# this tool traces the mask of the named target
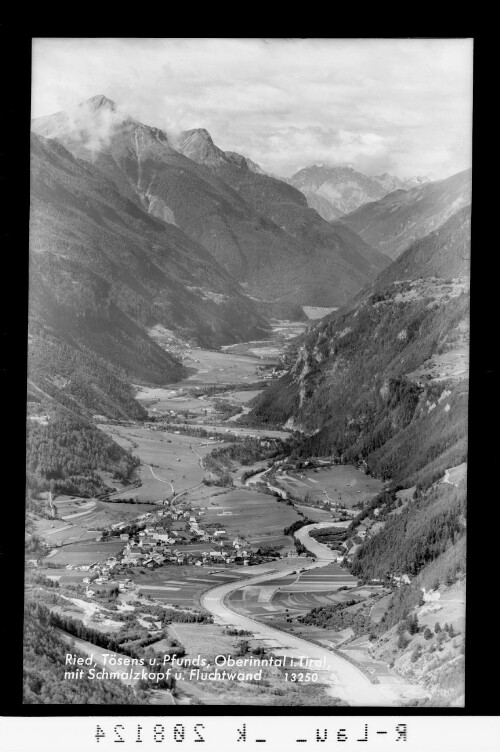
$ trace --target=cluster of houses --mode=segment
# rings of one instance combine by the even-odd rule
[[[339,555],[337,560],[340,562],[346,561],[351,563],[357,551],[366,540],[372,537],[382,529],[385,523],[372,518],[365,518],[361,524],[357,526],[354,535],[343,542],[340,547]],[[377,517],[379,513],[379,509],[374,509],[374,516]]]
[[[136,522],[144,525],[143,529],[131,534],[119,531],[128,527],[128,523],[118,523],[112,526],[112,531],[126,544],[118,558],[110,557],[107,563],[112,565],[116,562],[129,567],[146,567],[152,569],[165,564],[192,564],[200,566],[220,563],[248,565],[254,563],[259,548],[249,545],[239,536],[230,541],[225,529],[214,529],[216,525],[202,527],[201,516],[204,512],[198,512],[198,517],[190,510],[172,510],[145,513],[138,518]]]

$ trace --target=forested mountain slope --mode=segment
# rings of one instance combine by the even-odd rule
[[[424,177],[404,179],[385,173],[373,176],[368,176],[348,166],[311,165],[300,170],[290,178],[289,182],[303,192],[307,199],[310,206],[317,209],[321,216],[330,221],[356,210],[363,204],[380,199],[390,192],[401,189],[407,190],[428,181]]]
[[[465,488],[446,501],[441,493],[428,496],[434,484],[442,481],[446,470],[467,461],[467,446],[469,292],[468,265],[470,234],[470,210],[464,207],[439,229],[413,245],[348,305],[319,321],[298,341],[296,354],[288,374],[267,389],[253,410],[252,419],[299,428],[303,433],[296,450],[303,457],[314,455],[338,457],[342,462],[354,462],[387,481],[392,493],[376,502],[381,508],[394,501],[393,489],[416,487],[423,496],[369,542],[354,561],[356,572],[370,577],[399,570],[394,559],[399,547],[386,548],[391,535],[409,535],[413,525],[415,541],[405,567],[413,574],[443,551],[461,530],[458,520],[463,511]],[[431,538],[443,536],[444,545],[424,543],[427,529]],[[441,506],[443,526],[450,516],[450,534],[439,531]],[[419,554],[421,542],[426,553]]]
[[[187,336],[196,336],[201,344],[212,345],[254,336],[265,328],[265,323],[239,287],[204,248],[191,240],[179,229],[152,216],[119,191],[117,186],[92,165],[75,158],[57,142],[33,136],[32,171],[31,254],[34,274],[41,274],[40,284],[52,285],[52,289],[41,291],[38,282],[32,285],[35,304],[64,308],[82,316],[96,316],[123,333],[131,327],[124,317],[141,327],[161,323]],[[162,357],[161,368],[165,370],[165,354],[144,334],[143,341],[153,370],[155,361]],[[141,334],[133,327],[131,336],[138,340]],[[138,359],[131,354],[129,366]],[[170,362],[174,379],[176,368]]]
[[[377,201],[365,204],[352,213],[341,218],[339,222],[348,226],[358,234],[370,245],[395,259],[416,240],[422,238],[438,228],[461,208],[470,204],[471,198],[471,170],[469,169],[443,180],[427,183],[409,190],[398,190]]]
[[[296,314],[300,305],[339,305],[355,293],[387,263],[384,256],[370,248],[352,233],[346,242],[344,233],[332,227],[308,207],[304,196],[290,185],[266,175],[247,158],[217,148],[206,131],[201,129],[187,132],[173,143],[163,131],[140,123],[119,112],[115,104],[103,97],[95,97],[80,106],[74,113],[61,113],[34,121],[32,127],[36,133],[58,140],[75,155],[91,163],[118,186],[121,193],[153,215],[178,228],[204,248],[236,280],[243,285],[248,295],[261,301],[261,309]],[[176,149],[184,149],[187,157]],[[317,291],[318,278],[322,282]]]
[[[152,216],[93,165],[75,157],[56,141],[32,135],[28,376],[28,440],[29,456],[28,491],[53,487],[80,494],[94,494],[102,485],[95,470],[120,471],[121,460],[129,461],[129,456],[92,426],[93,416],[140,419],[146,416],[144,409],[133,399],[132,381],[165,384],[179,380],[187,372],[180,362],[148,337],[148,328],[159,323],[190,340],[210,346],[263,336],[268,327],[253,303],[206,250],[174,226]],[[72,442],[79,432],[86,435],[96,451],[81,451],[76,459],[58,450],[58,436]],[[68,420],[73,426],[68,436]]]
[[[207,131],[200,129],[188,132],[187,141],[180,140],[181,148],[189,147],[186,152],[194,161],[205,165],[235,191],[261,218],[266,227],[275,227],[286,239],[288,251],[273,274],[267,278],[263,277],[260,283],[264,298],[269,301],[280,301],[292,295],[303,304],[308,300],[315,300],[317,305],[329,305],[329,300],[346,301],[362,284],[362,279],[372,279],[388,262],[387,257],[367,245],[354,233],[348,233],[343,228],[333,227],[308,206],[303,194],[288,183],[266,174],[256,165],[240,155],[224,152],[215,145]],[[272,250],[273,263],[279,263]]]
[[[25,608],[23,669],[23,704],[55,704],[59,705],[82,704],[104,705],[115,704],[127,705],[132,704],[145,705],[146,701],[123,683],[108,679],[91,680],[86,674],[74,682],[64,681],[68,646],[49,622],[50,611],[44,604],[29,599]]]

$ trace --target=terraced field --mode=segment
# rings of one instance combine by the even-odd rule
[[[134,575],[134,582],[138,587],[141,595],[148,595],[166,604],[189,607],[193,606],[198,595],[209,588],[230,581],[235,580],[244,576],[243,569],[235,571],[231,569],[218,568],[214,570],[193,566],[174,566],[170,567],[163,567],[157,571]]]
[[[298,571],[294,574],[269,580],[263,585],[245,586],[231,593],[228,600],[231,608],[256,618],[267,619],[282,616],[288,611],[290,616],[296,617],[307,612],[314,607],[344,602],[352,597],[351,590],[338,592],[340,587],[356,588],[357,580],[348,573],[342,570],[335,564],[303,572]]]

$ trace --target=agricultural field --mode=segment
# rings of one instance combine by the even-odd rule
[[[334,466],[290,472],[277,473],[276,478],[280,486],[293,496],[308,500],[312,502],[329,501],[351,509],[357,503],[368,501],[383,489],[383,482],[367,475],[352,465],[332,465]]]
[[[155,505],[146,503],[134,504],[115,502],[107,502],[100,500],[67,499],[62,501],[57,497],[54,502],[59,516],[67,523],[81,526],[87,529],[95,530],[110,526],[116,523],[131,521],[140,515],[158,509]],[[123,498],[134,498],[133,488],[123,492]]]
[[[263,540],[264,536],[268,541],[283,537],[283,528],[300,519],[293,507],[277,500],[272,496],[253,491],[246,488],[232,490],[220,494],[211,498],[190,496],[190,501],[193,505],[205,509],[204,524],[215,523],[227,532],[228,536],[243,535],[251,541],[255,539]]]
[[[269,339],[239,343],[232,345],[222,346],[223,353],[237,355],[252,355],[257,357],[262,360],[273,361],[283,352],[283,348],[287,341],[301,334],[307,326],[307,322],[283,320],[274,320],[272,323],[272,333]]]
[[[187,386],[191,387],[199,385],[230,385],[244,383],[250,380],[254,380],[258,374],[257,368],[261,363],[261,359],[253,355],[245,355],[226,350],[224,352],[207,350],[200,348],[192,348],[185,353],[184,365],[197,369],[188,378],[179,383],[179,387]]]
[[[241,437],[278,438],[284,439],[290,437],[291,433],[289,431],[260,428],[252,428],[241,426],[227,421],[219,426],[214,423],[208,423],[204,422],[200,427],[209,432],[215,436],[230,438],[230,434]]]
[[[98,542],[94,541],[86,541],[77,543],[70,543],[54,550],[41,562],[48,563],[66,566],[68,565],[79,566],[89,565],[95,562],[104,562],[109,556],[113,556],[122,551],[125,546],[124,541],[102,541]]]
[[[200,465],[201,459],[212,451],[214,443],[197,437],[187,436],[141,426],[124,426],[103,425],[98,426],[114,439],[118,444],[131,451],[140,458],[143,464],[138,468],[138,474],[142,483],[141,487],[124,491],[123,496],[127,498],[134,498],[140,501],[161,501],[169,498],[173,495],[202,483],[206,471]]]
[[[101,534],[88,529],[82,525],[74,524],[62,520],[37,519],[34,523],[34,532],[48,545],[58,546],[69,543],[74,543],[89,540],[94,540]]]
[[[168,627],[169,636],[179,641],[186,649],[186,656],[192,658],[198,655],[210,659],[220,654],[235,654],[238,642],[243,638],[228,635],[225,627],[214,624],[176,623]],[[258,642],[250,637],[246,637],[251,647],[258,646]],[[153,649],[158,650],[157,644],[153,644]]]
[[[48,545],[58,546],[85,541],[95,541],[100,537],[102,529],[109,528],[114,524],[135,520],[142,514],[158,509],[155,505],[147,504],[132,504],[116,502],[105,502],[97,499],[89,500],[70,497],[55,497],[54,503],[58,516],[63,519],[39,519],[34,522],[34,531]]]
[[[148,596],[165,604],[182,606],[187,607],[194,606],[196,602],[196,597],[206,590],[226,582],[237,579],[243,576],[242,569],[238,571],[228,568],[217,567],[217,569],[188,566],[165,566],[156,570],[142,574],[140,572],[134,573],[134,582],[142,596]]]
[[[219,396],[234,405],[238,406],[242,406],[247,404],[251,400],[260,394],[263,391],[259,389],[249,389],[245,390],[234,390],[225,392]]]
[[[151,415],[157,412],[167,412],[172,411],[181,416],[186,413],[194,414],[200,417],[213,414],[216,410],[211,399],[202,395],[198,396],[185,389],[179,389],[142,386],[137,388],[138,390],[135,397],[148,411]]]
[[[266,584],[270,584],[274,583],[279,584],[284,592],[295,592],[326,591],[335,590],[341,587],[355,587],[358,580],[337,564],[329,564],[329,565],[302,572],[283,578],[278,581],[271,581]]]
[[[324,509],[315,508],[310,506],[302,505],[294,502],[295,509],[303,513],[305,517],[309,518],[314,522],[322,522],[327,521],[332,519],[332,512]]]
[[[370,617],[371,621],[375,624],[379,624],[383,617],[387,611],[392,595],[388,594],[377,601],[372,608],[370,612]]]
[[[362,599],[368,597],[369,592],[358,588],[356,579],[337,565],[334,564],[303,572],[298,568],[295,574],[275,578],[260,585],[245,586],[230,594],[228,602],[232,608],[253,617],[266,620],[283,617],[288,610],[290,616],[296,617],[306,613],[314,607],[345,602],[354,597]],[[342,587],[350,589],[338,591]]]

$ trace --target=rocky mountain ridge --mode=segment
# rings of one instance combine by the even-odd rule
[[[443,180],[430,182],[408,190],[398,190],[389,194],[377,201],[365,204],[352,213],[338,220],[356,232],[372,246],[387,254],[390,258],[395,259],[416,240],[424,237],[441,226],[449,218],[463,207],[471,204],[471,170],[466,170]]]
[[[373,176],[367,176],[349,166],[336,166],[314,165],[302,169],[289,178],[289,182],[300,190],[306,195],[309,205],[314,208],[328,221],[334,220],[343,215],[351,213],[367,202],[379,200],[387,194],[400,189],[407,190],[429,181],[427,177],[419,177],[406,179],[385,173]]]
[[[142,124],[127,115],[105,97],[95,97],[68,113],[60,113],[34,121],[32,127],[35,133],[58,140],[75,156],[91,163],[116,185],[134,203],[165,222],[176,226],[207,251],[261,307],[262,313],[299,315],[302,304],[335,305],[345,301],[387,264],[386,257],[343,228],[332,227],[309,208],[303,195],[288,184],[267,175],[247,157],[218,149],[205,129],[188,130],[175,139],[160,129]]]

